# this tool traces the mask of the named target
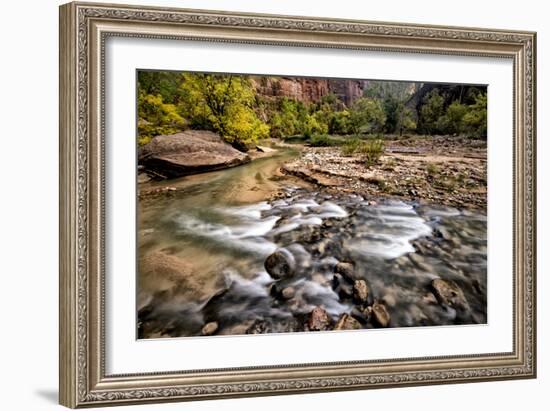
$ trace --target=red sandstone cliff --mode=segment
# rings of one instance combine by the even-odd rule
[[[363,95],[363,91],[368,82],[364,80],[334,79],[298,78],[284,77],[252,77],[253,83],[260,94],[267,96],[280,97],[284,96],[306,102],[312,102],[317,101],[322,97],[332,93],[339,97],[342,102],[348,106],[355,100]]]

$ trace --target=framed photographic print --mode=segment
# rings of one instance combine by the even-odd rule
[[[535,230],[535,99],[536,33],[525,32],[83,3],[70,3],[60,7],[60,403],[74,407],[464,382],[536,377]]]

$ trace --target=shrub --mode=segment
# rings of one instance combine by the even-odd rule
[[[346,140],[342,146],[341,149],[342,155],[347,156],[351,156],[357,152],[360,148],[363,142],[362,140],[356,137],[355,138],[351,138]]]
[[[311,137],[309,141],[310,145],[314,147],[330,147],[337,146],[341,144],[341,141],[338,139],[325,134],[318,134],[311,136]]]
[[[428,175],[432,176],[436,175],[439,171],[439,168],[436,164],[432,163],[428,163],[427,167],[426,168]]]
[[[350,122],[350,114],[349,110],[343,110],[341,111],[335,111],[331,113],[328,123],[329,131],[332,134],[337,134],[344,135],[350,133],[352,128]]]
[[[362,143],[359,149],[359,153],[363,156],[366,166],[369,167],[378,163],[380,159],[384,152],[385,148],[384,141],[380,139],[375,139],[371,140],[368,140]]]

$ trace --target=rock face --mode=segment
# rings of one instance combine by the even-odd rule
[[[266,96],[295,98],[300,101],[307,102],[317,101],[324,96],[331,94],[335,95],[347,106],[351,105],[357,98],[361,97],[368,83],[366,80],[339,80],[325,79],[305,78],[283,77],[278,78],[260,77],[252,77],[252,80],[258,93]]]
[[[321,307],[315,307],[312,311],[309,316],[307,325],[310,331],[319,331],[328,330],[330,325],[330,318],[327,312]]]
[[[296,264],[295,260],[292,254],[287,250],[283,249],[279,249],[267,257],[264,263],[264,266],[267,272],[275,279],[280,279],[289,277],[293,276],[295,272]]]
[[[219,135],[209,131],[189,130],[177,134],[156,136],[147,144],[139,149],[138,158],[139,165],[143,167],[148,174],[160,178],[173,178],[191,174],[228,168],[240,165],[250,161],[250,157],[246,154],[239,151],[223,141]]]

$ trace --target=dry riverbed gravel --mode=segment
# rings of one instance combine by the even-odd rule
[[[486,142],[482,141],[458,137],[432,137],[434,138],[394,140],[386,143],[386,149],[378,164],[368,167],[360,156],[344,156],[339,147],[314,147],[304,146],[302,156],[280,167],[284,174],[295,176],[329,191],[360,194],[369,197],[391,197],[428,203],[434,203],[463,208],[486,209],[487,197],[487,175]]]

